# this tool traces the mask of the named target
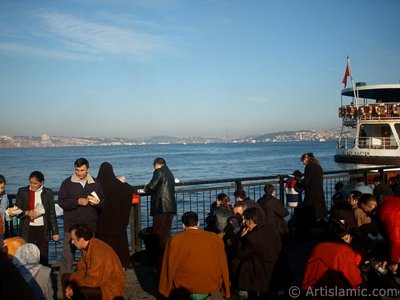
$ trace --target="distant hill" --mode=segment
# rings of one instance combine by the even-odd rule
[[[0,148],[27,147],[48,147],[71,146],[101,146],[124,145],[147,144],[194,144],[225,143],[244,143],[267,142],[306,141],[323,141],[336,140],[339,138],[342,128],[334,128],[332,129],[304,130],[290,131],[285,131],[266,133],[260,135],[246,136],[228,136],[205,137],[199,136],[175,137],[163,135],[139,138],[116,138],[94,137],[63,137],[51,136],[44,134],[39,137],[35,136],[0,136]],[[342,133],[342,137],[354,137],[354,131],[348,128],[344,128]]]
[[[254,137],[257,139],[277,139],[278,137],[285,136],[295,136],[299,134],[299,132],[304,133],[311,133],[315,131],[309,130],[298,130],[296,131],[283,131],[270,133],[266,133],[262,135],[256,136]]]

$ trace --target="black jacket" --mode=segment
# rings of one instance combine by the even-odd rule
[[[52,190],[44,187],[43,188],[41,195],[42,204],[45,210],[45,214],[43,216],[45,237],[48,242],[51,235],[55,235],[59,234],[55,211],[54,195]],[[19,189],[16,196],[16,205],[24,212],[29,209],[30,198],[29,191],[29,186],[27,186]],[[30,218],[23,213],[21,213],[20,217],[20,222],[19,235],[26,240],[28,240],[29,230]]]
[[[145,186],[145,193],[151,193],[150,215],[154,217],[160,214],[167,213],[172,213],[176,214],[177,210],[177,205],[175,197],[175,187],[174,189],[175,181],[174,176],[167,166],[164,165],[160,168],[156,169],[153,174],[151,181]]]
[[[260,292],[265,293],[269,291],[269,286],[273,271],[281,250],[281,244],[279,236],[275,229],[269,225],[259,224],[251,231],[242,237],[239,244],[239,256],[240,262],[237,279],[239,288],[245,290],[253,292]]]
[[[261,206],[265,213],[266,219],[266,223],[272,226],[280,235],[288,233],[288,227],[284,217],[286,217],[289,213],[286,208],[283,207],[279,200],[272,196],[265,195],[256,202]]]

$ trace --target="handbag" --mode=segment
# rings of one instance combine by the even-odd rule
[[[132,204],[135,205],[139,204],[140,202],[140,195],[136,193],[133,193],[132,196]]]

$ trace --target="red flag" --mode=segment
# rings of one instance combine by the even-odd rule
[[[347,77],[350,76],[351,76],[351,72],[349,62],[347,61],[346,69],[345,72],[344,76],[342,80],[342,82],[344,85],[345,88],[347,85]]]

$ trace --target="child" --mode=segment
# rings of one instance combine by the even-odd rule
[[[2,244],[4,239],[4,235],[5,229],[4,225],[5,221],[5,216],[6,216],[5,212],[8,206],[8,198],[6,192],[5,193],[6,180],[4,176],[0,174],[0,218],[1,216],[0,223],[0,244]]]
[[[301,227],[302,219],[301,213],[302,193],[303,192],[302,181],[301,179],[303,175],[299,170],[295,170],[292,175],[288,175],[285,185],[285,191],[287,203],[287,207],[292,208],[291,214],[292,216],[288,223],[289,232],[296,235],[299,234],[299,228]]]
[[[287,202],[287,206],[293,208],[300,206],[300,205],[302,201],[302,197],[301,192],[302,194],[303,189],[301,186],[301,178],[303,175],[300,171],[296,170],[295,170],[292,175],[288,175],[288,177],[286,181],[285,188]]]

